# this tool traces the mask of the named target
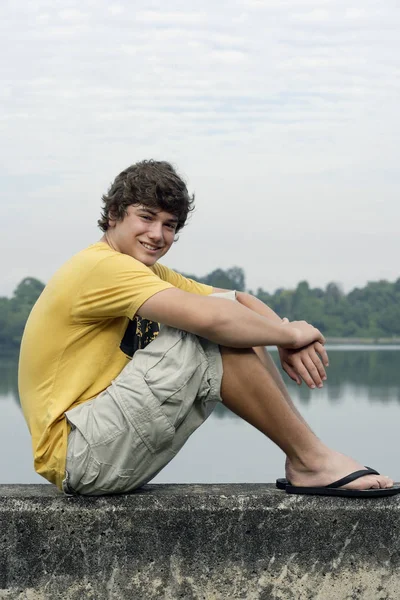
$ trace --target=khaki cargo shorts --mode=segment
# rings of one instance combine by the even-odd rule
[[[99,495],[128,492],[140,487],[153,478],[179,451],[192,433],[205,421],[221,398],[222,361],[218,345],[205,339],[171,327],[161,326],[160,334],[149,345],[135,353],[133,358],[107,389],[98,396],[65,413],[72,428],[67,441],[66,475],[63,484],[63,491],[68,494]],[[217,295],[235,300],[235,291]]]

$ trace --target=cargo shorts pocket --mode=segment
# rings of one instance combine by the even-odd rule
[[[148,387],[142,383],[141,389],[139,394],[134,394],[126,395],[119,393],[119,404],[127,419],[138,434],[143,442],[150,452],[154,454],[170,445],[175,435],[175,428],[164,413],[161,406]]]
[[[181,389],[185,388],[196,372],[200,371],[202,374],[207,370],[208,364],[207,358],[199,342],[195,336],[178,330],[172,330],[177,332],[175,335],[175,343],[166,345],[166,348],[161,348],[161,354],[157,346],[158,355],[154,356],[154,360],[148,364],[144,374],[144,380],[154,396],[155,396],[161,405],[165,402],[172,396],[175,396]],[[167,342],[169,341],[166,335],[165,337]]]
[[[97,495],[105,493],[120,493],[131,490],[137,475],[135,469],[116,469],[113,465],[97,461],[93,455],[90,455],[86,469],[79,482],[78,493]]]

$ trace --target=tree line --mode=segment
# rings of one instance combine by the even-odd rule
[[[307,281],[300,281],[295,289],[280,288],[271,293],[259,287],[256,292],[248,290],[254,295],[264,302],[278,314],[291,320],[306,320],[322,331],[325,336],[339,338],[369,338],[374,339],[400,337],[400,277],[393,283],[383,280],[369,283],[363,288],[355,288],[346,295],[338,284],[331,282],[324,288],[311,288]],[[200,281],[217,287],[242,291],[246,290],[245,274],[242,268],[234,267],[227,270],[217,269],[204,277],[188,276]]]
[[[324,288],[311,288],[307,281],[300,281],[295,289],[279,288],[272,294],[259,287],[256,292],[249,291],[269,306],[278,314],[291,320],[307,320],[317,327],[328,337],[365,338],[375,339],[400,337],[400,278],[392,283],[385,280],[370,282],[363,288],[355,288],[346,295],[337,283],[330,283]],[[11,298],[0,297],[0,356],[17,354],[27,318],[32,307],[44,288],[44,284],[35,278],[27,277],[20,282]],[[236,266],[225,270],[219,268],[202,277],[184,273],[188,277],[213,286],[226,289],[247,290],[244,270]]]

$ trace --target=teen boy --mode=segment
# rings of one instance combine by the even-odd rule
[[[327,447],[315,436],[297,412],[265,346],[277,345],[284,370],[294,379],[313,387],[321,387],[327,362],[323,335],[309,323],[283,321],[263,303],[246,293],[215,289],[188,279],[160,264],[194,206],[184,182],[167,162],[144,161],[131,166],[118,175],[103,199],[103,210],[99,225],[104,233],[102,239],[71,258],[50,280],[28,318],[21,348],[19,378],[21,404],[32,435],[35,470],[67,493],[94,495],[129,492],[149,481],[174,457],[194,430],[201,425],[220,401],[275,442],[286,453],[286,491],[293,493],[387,495],[399,492],[392,480]]]

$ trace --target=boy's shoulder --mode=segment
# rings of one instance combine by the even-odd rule
[[[154,277],[155,275],[148,267],[128,255],[121,253],[115,251],[106,244],[102,242],[96,242],[75,254],[62,265],[54,274],[51,278],[46,287],[53,288],[61,286],[64,288],[70,286],[71,290],[93,283],[102,287],[120,280],[126,280],[137,275]]]
[[[86,267],[90,269],[97,266],[100,266],[105,269],[111,269],[115,270],[119,266],[124,269],[135,270],[150,270],[143,263],[130,256],[114,250],[104,242],[96,242],[80,251],[69,259],[65,265],[71,264],[74,265],[81,265],[82,268]]]

